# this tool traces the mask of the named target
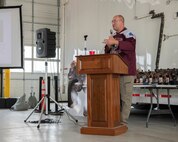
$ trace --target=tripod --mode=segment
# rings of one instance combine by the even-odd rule
[[[39,108],[39,105],[43,102],[42,108],[40,116],[38,123],[37,128],[40,128],[40,125],[43,113],[44,113],[44,108],[46,103],[46,115],[48,115],[48,104],[47,106],[48,102],[48,98],[52,100],[57,106],[61,108],[62,112],[63,111],[76,122],[78,122],[78,120],[73,117],[75,116],[73,116],[64,108],[56,101],[51,97],[48,95],[47,90],[48,90],[47,79],[48,75],[47,74],[48,69],[47,71],[48,66],[47,59],[46,57],[45,64],[45,94],[41,99],[39,102],[31,112],[28,117],[24,120],[24,122],[28,122],[27,121],[33,113],[37,108],[38,106]]]

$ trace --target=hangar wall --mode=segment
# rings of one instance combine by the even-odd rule
[[[110,29],[112,29],[111,21],[113,16],[121,13],[125,18],[127,28],[134,32],[137,38],[137,68],[145,70],[154,70],[159,36],[160,19],[151,19],[150,15],[148,14],[150,10],[155,10],[156,13],[164,12],[165,16],[165,25],[163,34],[167,35],[169,38],[163,41],[161,50],[160,63],[160,68],[178,68],[178,60],[177,56],[178,50],[177,36],[170,36],[178,34],[178,19],[175,15],[178,10],[178,0],[168,1],[170,0],[60,0],[60,18],[56,20],[57,13],[57,9],[53,9],[58,0],[53,0],[49,5],[49,1],[31,0],[18,0],[20,1],[12,0],[6,0],[6,4],[11,5],[20,4],[24,4],[23,8],[24,12],[23,14],[24,26],[24,40],[27,46],[32,46],[36,40],[32,39],[35,37],[34,32],[37,28],[49,26],[53,30],[58,30],[57,24],[60,20],[60,31],[58,39],[59,41],[59,49],[62,51],[58,58],[59,65],[60,83],[60,87],[62,88],[63,98],[66,99],[67,87],[67,75],[72,59],[73,61],[74,50],[77,49],[84,50],[84,35],[88,35],[87,44],[87,49],[89,50],[96,49],[103,53],[103,45],[102,41],[110,35]],[[25,87],[24,86],[24,81],[22,72],[18,73],[13,71],[11,74],[11,97],[21,96],[23,93],[24,87],[27,95],[28,97],[30,93],[30,87],[34,85],[34,90],[38,95],[38,77],[45,75],[42,73],[34,73],[36,72],[29,73],[25,73]],[[34,25],[37,25],[32,30],[31,22],[34,18],[31,14],[33,11],[31,6],[33,1],[36,3],[37,13],[40,15],[35,18],[39,21]],[[46,12],[46,16],[42,15]]]
[[[148,14],[150,10],[155,10],[156,15],[158,13],[164,12],[165,16],[164,30],[163,34],[167,35],[171,35],[178,34],[178,19],[175,15],[178,10],[178,1],[175,0],[170,2],[166,0],[103,0],[68,0],[65,4],[65,26],[64,24],[65,32],[65,51],[72,51],[70,52],[65,52],[65,66],[68,66],[72,59],[72,55],[74,54],[74,49],[78,48],[82,50],[84,47],[84,40],[83,36],[88,34],[88,39],[87,44],[88,50],[92,49],[96,49],[102,52],[104,46],[102,42],[104,38],[108,37],[110,33],[109,32],[112,28],[111,21],[113,16],[118,14],[122,14],[125,18],[126,27],[135,33],[137,40],[137,68],[145,70],[154,70],[158,44],[160,25],[161,21],[160,18],[151,19],[151,15]],[[178,58],[176,58],[178,51],[178,47],[177,36],[168,39],[162,42],[160,61],[159,68],[178,68]]]

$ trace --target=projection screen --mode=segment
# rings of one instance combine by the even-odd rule
[[[9,7],[0,7],[0,68],[23,68],[23,43],[22,24],[22,16],[21,7],[23,6],[11,6]]]

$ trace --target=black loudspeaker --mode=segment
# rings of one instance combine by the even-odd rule
[[[45,28],[41,29],[36,30],[36,56],[39,58],[52,58],[56,56],[56,33],[51,31],[49,30],[51,29]]]

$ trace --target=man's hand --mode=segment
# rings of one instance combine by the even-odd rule
[[[104,43],[109,47],[113,46],[114,45],[118,46],[119,42],[119,41],[115,39],[111,36],[110,35],[108,39],[104,39],[104,42],[102,43]]]

